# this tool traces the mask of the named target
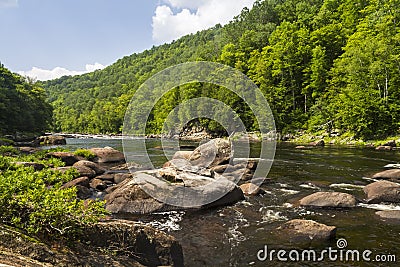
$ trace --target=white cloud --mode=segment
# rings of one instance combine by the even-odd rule
[[[18,7],[18,0],[0,0],[0,8],[5,8]]]
[[[57,67],[51,70],[48,70],[35,67],[28,71],[20,71],[17,73],[23,76],[28,76],[35,79],[42,81],[44,81],[59,78],[66,75],[71,76],[78,75],[94,71],[95,70],[102,69],[106,67],[101,64],[96,62],[95,64],[86,64],[85,69],[84,71],[72,71],[65,68],[59,67]]]
[[[164,0],[165,4],[157,7],[153,19],[152,28],[153,26],[153,40],[158,44],[169,42],[182,36],[191,33],[211,27],[219,23],[223,25],[229,22],[235,16],[239,14],[244,7],[251,8],[256,0],[243,0],[239,1],[225,0],[201,0],[197,1],[189,0]],[[175,13],[173,12],[172,7],[180,10]]]

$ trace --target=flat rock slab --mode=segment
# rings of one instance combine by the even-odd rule
[[[396,180],[400,180],[400,169],[391,169],[387,170],[380,172],[377,173],[372,176],[373,179],[381,179]]]
[[[400,201],[400,184],[395,183],[388,181],[382,180],[384,181],[380,181],[372,183],[364,187],[364,191],[367,196],[367,202],[373,204],[384,202],[399,203]]]
[[[387,210],[385,211],[377,211],[375,214],[379,216],[379,217],[383,219],[394,220],[400,221],[400,210]]]
[[[352,208],[356,206],[357,202],[356,198],[352,195],[346,193],[334,192],[317,192],[305,197],[300,200],[300,205],[304,206],[324,208]]]
[[[288,236],[290,240],[299,241],[327,241],[335,238],[336,234],[336,226],[328,226],[324,224],[319,223],[312,220],[295,219],[289,221],[278,227],[278,230],[282,231],[282,233]]]

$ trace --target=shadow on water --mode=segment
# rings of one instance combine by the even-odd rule
[[[292,144],[278,144],[274,163],[268,176],[271,180],[261,185],[267,194],[248,198],[244,201],[232,206],[198,212],[175,212],[159,214],[142,220],[175,236],[183,246],[187,266],[358,266],[399,266],[394,263],[363,262],[347,261],[299,262],[262,261],[257,260],[257,252],[266,245],[272,249],[306,249],[310,246],[303,247],[288,241],[287,237],[280,235],[276,228],[286,221],[295,218],[311,219],[324,224],[337,226],[337,238],[345,238],[349,244],[345,249],[371,250],[374,254],[393,254],[400,258],[400,225],[382,221],[375,214],[375,209],[361,207],[345,210],[316,210],[299,207],[296,203],[301,198],[314,192],[327,190],[351,193],[361,200],[364,196],[362,187],[370,182],[363,178],[382,170],[385,164],[400,162],[400,152],[378,151],[366,148],[330,147],[321,148],[295,149]],[[69,148],[103,146],[111,146],[121,150],[121,140],[77,140],[68,141]],[[159,140],[151,140],[146,144],[154,165],[159,166],[166,160],[161,149],[156,148],[161,145]],[[336,250],[336,240],[329,243],[319,244],[314,247],[319,252],[330,246]],[[256,157],[259,153],[259,144],[252,144],[251,156]],[[400,209],[400,205],[393,208]]]

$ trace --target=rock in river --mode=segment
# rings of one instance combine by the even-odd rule
[[[192,164],[197,166],[204,167],[211,167],[219,165],[225,162],[229,162],[231,155],[231,145],[229,141],[224,139],[217,138],[210,141],[197,147],[192,153],[189,159]]]
[[[300,205],[305,206],[317,207],[322,208],[326,207],[327,208],[351,208],[356,206],[357,202],[356,198],[352,195],[346,193],[334,192],[317,192],[305,197],[300,200]]]
[[[365,185],[364,192],[366,193],[367,197],[367,202],[370,203],[374,204],[384,202],[391,202],[396,203],[400,202],[400,184],[395,183],[388,181],[382,180],[384,181],[380,181],[372,183],[366,186]]]
[[[386,210],[384,211],[377,211],[375,214],[379,216],[380,218],[386,220],[384,219],[391,220],[399,220],[400,222],[400,210]]]
[[[377,173],[372,176],[373,179],[381,179],[396,180],[400,180],[400,169],[391,169],[387,170],[380,172]]]
[[[175,210],[186,208],[190,208],[203,209],[212,207],[232,204],[244,198],[243,194],[238,186],[219,175],[215,174],[214,178],[197,174],[189,171],[184,171],[169,167],[161,169],[148,171],[142,171],[134,173],[132,178],[128,178],[119,184],[113,187],[110,194],[106,195],[106,209],[113,213],[121,213],[144,214],[156,212]],[[164,204],[166,199],[170,204]],[[200,174],[203,171],[199,170]]]
[[[291,239],[295,241],[326,241],[335,238],[336,232],[336,226],[329,226],[310,220],[295,219],[287,222],[277,229],[280,230]]]

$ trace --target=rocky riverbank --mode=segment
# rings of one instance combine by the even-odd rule
[[[161,168],[154,170],[145,170],[137,164],[126,164],[122,153],[109,147],[88,150],[94,155],[90,159],[68,152],[49,152],[45,158],[56,158],[62,160],[66,166],[56,169],[63,172],[72,169],[79,173],[79,177],[63,185],[63,188],[77,187],[80,199],[106,199],[106,207],[112,213],[114,218],[121,218],[130,215],[139,217],[144,214],[150,216],[154,213],[175,210],[208,210],[215,207],[221,207],[252,198],[269,197],[268,184],[259,187],[251,182],[258,159],[243,159],[239,161],[231,159],[230,143],[223,139],[216,139],[204,144],[192,151],[178,151],[171,161],[165,163]],[[50,261],[32,254],[14,248],[2,247],[4,258],[14,259],[9,255],[18,255],[19,259],[32,260],[32,265],[43,262],[54,265],[78,265],[85,262],[94,267],[103,260],[106,265],[123,266],[124,262],[129,260],[139,265],[129,265],[130,266],[150,265],[149,258],[158,264],[179,266],[183,261],[182,248],[174,238],[147,225],[114,219],[100,223],[87,233],[75,247],[68,247],[68,252],[71,257],[59,252],[67,248],[53,250],[58,244],[43,244],[60,260]],[[318,212],[328,212],[333,210],[337,213],[346,213],[350,210],[362,209],[363,205],[389,203],[399,203],[398,195],[400,191],[398,181],[400,176],[396,164],[387,165],[388,170],[371,174],[369,184],[364,187],[364,196],[336,191],[334,186],[329,190],[321,190],[298,199],[295,198],[289,203],[295,207],[300,207]],[[196,207],[184,208],[166,204],[153,197],[148,190],[143,190],[143,173],[147,177],[173,185],[194,189],[220,180],[225,181],[212,189],[217,192],[225,188],[231,188],[225,197],[209,204]],[[341,226],[317,220],[291,218],[284,221],[275,227],[274,234],[287,237],[290,242],[307,246],[335,239],[337,231],[340,236]],[[375,215],[383,221],[399,221],[399,211],[378,211]],[[136,233],[149,232],[149,238],[156,243],[150,243]],[[120,244],[121,236],[132,235],[125,243]],[[40,163],[29,163],[33,169],[41,169]],[[137,261],[136,254],[145,255]],[[144,241],[148,245],[138,244],[138,237],[140,242]],[[91,255],[98,255],[97,262]],[[28,240],[25,246],[30,247]],[[98,235],[100,239],[93,240]],[[161,247],[165,248],[159,254]],[[74,261],[77,257],[81,261]],[[6,259],[1,260],[7,264]],[[112,236],[116,232],[120,234]],[[236,181],[240,186],[236,186]],[[149,253],[144,253],[141,249]]]

